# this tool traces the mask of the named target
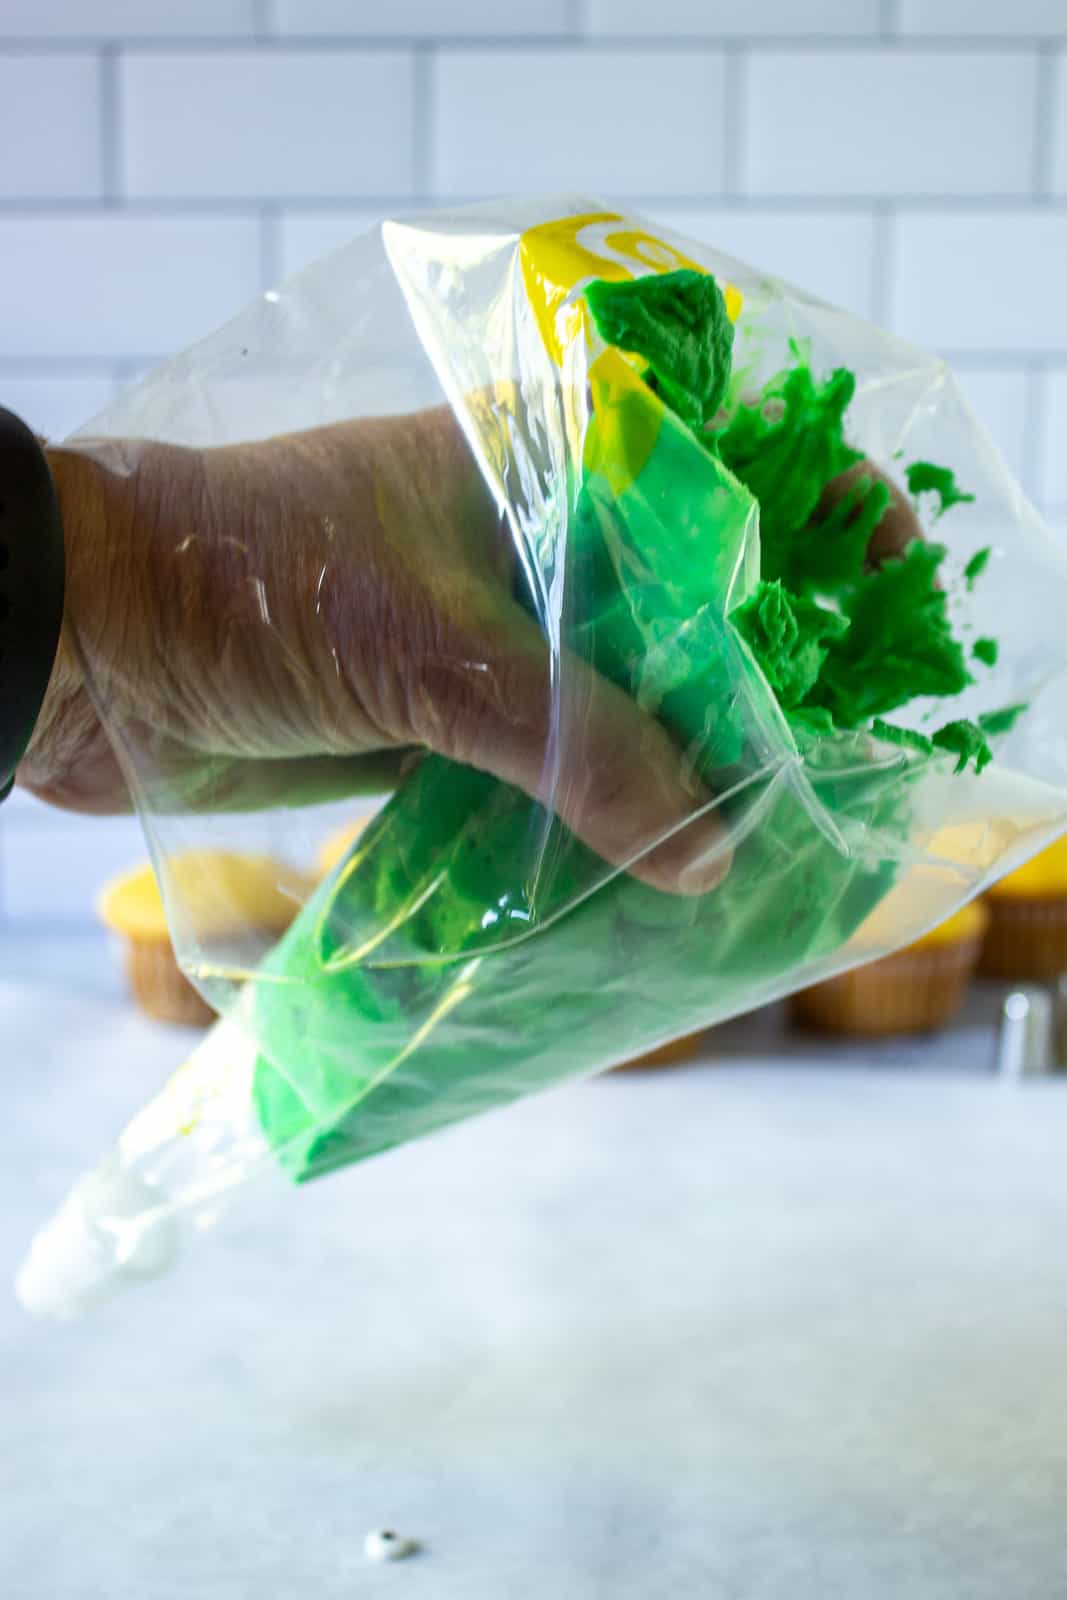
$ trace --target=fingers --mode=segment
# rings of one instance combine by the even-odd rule
[[[187,813],[247,813],[271,807],[292,808],[393,793],[423,753],[411,750],[390,750],[350,756],[310,756],[272,760],[214,757],[176,745],[166,748],[153,746],[151,771],[133,776],[133,782],[153,810],[178,808]],[[32,767],[20,770],[20,783],[40,799],[61,809],[98,816],[123,814],[131,811],[131,789],[115,754],[100,730],[99,739],[80,761],[64,768],[62,778],[35,779]]]
[[[533,622],[516,605],[503,620],[500,647],[482,642],[480,659],[440,657],[426,662],[413,715],[420,739],[438,752],[509,782],[557,813],[569,828],[599,855],[653,887],[675,893],[702,893],[714,887],[729,869],[727,834],[716,814],[707,810],[712,800],[689,773],[685,759],[664,729],[626,694],[567,651],[553,659]]]
[[[823,518],[863,482],[885,484],[891,498],[871,538],[867,551],[867,565],[869,569],[879,567],[885,560],[899,557],[913,540],[923,538],[921,526],[909,500],[889,476],[877,468],[868,460],[862,460],[830,482],[824,490],[816,510],[816,520]]]

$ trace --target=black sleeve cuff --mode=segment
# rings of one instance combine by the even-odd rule
[[[44,452],[33,432],[14,415],[0,407],[0,801],[7,797],[41,711],[58,646],[63,617],[65,576],[63,529],[56,490]]]

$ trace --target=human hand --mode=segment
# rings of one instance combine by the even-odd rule
[[[253,444],[198,451],[144,442],[105,442],[50,452],[68,537],[67,627],[46,704],[19,779],[45,799],[86,812],[126,808],[129,782],[160,784],[183,807],[257,807],[389,787],[416,751],[428,749],[489,772],[547,804],[595,851],[656,887],[694,892],[712,887],[728,866],[723,830],[670,736],[623,692],[569,654],[557,674],[542,632],[512,596],[512,545],[450,410],[443,408],[412,416],[353,422]],[[120,759],[105,734],[100,707],[110,726],[125,729]]]
[[[445,407],[411,416],[346,423],[252,444],[202,451],[137,441],[50,451],[68,536],[67,623],[49,694],[19,780],[53,803],[92,813],[126,809],[132,783],[160,783],[185,807],[252,808],[385,789],[426,748],[491,773],[553,807],[578,836],[604,857],[657,887],[696,892],[712,887],[729,865],[723,830],[682,756],[660,725],[579,658],[567,655],[557,678],[542,632],[512,596],[512,544],[451,412]],[[871,544],[872,561],[898,553],[920,530],[906,499],[896,490]],[[815,521],[871,467],[862,463],[828,486]],[[124,771],[98,712],[103,707],[110,725],[123,728]]]

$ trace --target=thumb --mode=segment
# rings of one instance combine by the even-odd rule
[[[484,640],[460,656],[429,655],[415,667],[418,680],[411,702],[416,737],[436,752],[489,773],[517,787],[558,814],[565,824],[596,853],[654,888],[677,893],[702,893],[714,887],[728,872],[730,853],[726,830],[671,737],[625,693],[569,651],[553,657],[535,624],[516,604],[503,614],[497,640]]]

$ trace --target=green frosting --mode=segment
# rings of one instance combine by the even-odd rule
[[[546,809],[505,783],[435,756],[423,760],[308,904],[268,959],[254,987],[252,1020],[260,1046],[252,1096],[265,1137],[292,1178],[305,1180],[774,997],[844,944],[894,883],[897,855],[870,842],[907,836],[911,787],[924,762],[871,760],[870,735],[930,760],[937,749],[983,765],[994,728],[955,721],[928,740],[879,719],[916,695],[953,695],[970,681],[936,580],[944,550],[921,542],[868,573],[866,546],[889,501],[886,485],[863,477],[827,512],[826,487],[860,459],[843,434],[855,380],[843,369],[819,381],[799,352],[754,401],[719,414],[729,393],[731,334],[718,287],[708,275],[684,272],[588,287],[587,300],[599,334],[646,363],[647,403],[619,409],[592,449],[567,490],[562,642],[656,715],[706,781],[732,834],[733,857],[724,883],[704,897],[665,894],[609,869]],[[637,468],[633,479],[596,469],[607,442]],[[536,616],[533,594],[518,595]]]
[[[976,771],[980,773],[992,758],[992,753],[981,726],[969,720],[955,720],[942,727],[932,737],[933,747],[954,753],[958,757],[955,769],[957,773],[963,772],[970,761],[974,761]]]
[[[978,723],[963,719],[958,719],[945,725],[930,737],[914,730],[890,724],[876,717],[871,724],[871,733],[880,740],[929,756],[938,750],[944,750],[957,755],[955,771],[960,774],[973,760],[976,772],[980,773],[993,757],[986,736],[1004,729],[988,726],[988,722],[996,723],[996,716],[988,719],[979,719]]]
[[[586,287],[586,300],[604,342],[641,357],[648,363],[651,385],[684,421],[697,427],[713,419],[727,393],[731,369],[733,329],[719,285],[712,276],[683,270],[668,274],[618,282],[596,281]]]
[[[959,489],[953,472],[947,468],[924,461],[916,461],[908,466],[906,474],[909,491],[916,497],[925,492],[932,492],[938,497],[939,505],[937,514],[938,518],[954,505],[962,503],[973,503],[975,497]]]
[[[863,476],[826,515],[816,515],[827,484],[862,459],[844,440],[844,418],[854,390],[853,374],[840,368],[821,384],[803,364],[771,380],[755,405],[739,407],[715,440],[722,459],[759,500],[763,587],[732,617],[783,705],[811,729],[810,712],[821,709],[830,720],[821,727],[856,728],[920,695],[952,696],[971,683],[962,648],[951,632],[945,593],[937,581],[945,547],[918,541],[871,573],[866,570],[867,547],[891,497],[886,483]]]
[[[964,568],[964,576],[968,589],[972,589],[975,582],[986,569],[992,553],[992,548],[987,546],[981,549],[972,556]]]
[[[919,695],[953,696],[970,683],[961,646],[951,633],[945,592],[936,585],[937,573],[945,554],[944,547],[915,540],[899,559],[887,560],[879,570],[864,577],[843,604],[851,626],[830,652],[816,692],[816,701],[826,706],[842,726],[853,727],[870,717],[893,710]]]
[[[761,577],[768,581],[780,581],[793,593],[819,592],[834,594],[844,585],[859,581],[869,539],[889,499],[883,484],[875,491],[858,485],[848,503],[813,530],[812,521],[827,485],[862,458],[844,442],[844,416],[854,391],[854,376],[840,368],[821,385],[803,363],[771,379],[754,405],[739,405],[714,441],[723,462],[759,501]]]
[[[827,656],[830,642],[841,637],[849,627],[847,618],[821,607],[803,595],[790,594],[778,579],[772,582],[761,581],[753,595],[732,614],[731,621],[752,649],[780,703],[787,710],[798,709],[815,688]]]
[[[918,731],[887,723],[878,717],[872,720],[871,731],[874,736],[884,742],[907,748],[928,756],[933,752],[934,744],[932,739]]]
[[[980,637],[974,641],[972,648],[972,654],[974,658],[983,664],[991,668],[995,666],[998,658],[999,650],[998,642],[990,637]]]

